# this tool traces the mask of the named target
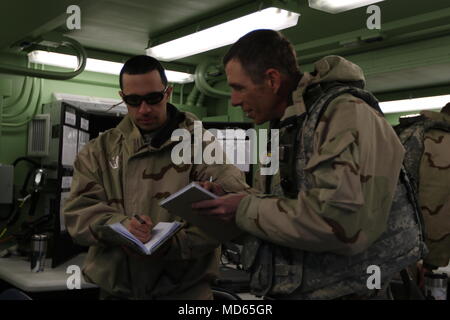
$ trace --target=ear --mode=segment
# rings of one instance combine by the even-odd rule
[[[281,86],[282,78],[281,74],[278,69],[270,68],[265,71],[266,79],[266,81],[268,85],[271,89],[273,93],[277,93],[279,90]]]
[[[170,97],[173,91],[173,87],[169,86],[171,87],[168,87],[167,92],[166,90],[167,98],[171,98]]]

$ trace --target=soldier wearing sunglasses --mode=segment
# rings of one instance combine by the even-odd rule
[[[135,56],[125,63],[120,75],[120,95],[127,106],[128,114],[117,127],[109,130],[88,144],[78,155],[74,165],[74,174],[70,198],[65,202],[64,213],[68,230],[76,242],[90,247],[83,271],[87,281],[97,284],[101,290],[101,299],[212,299],[210,283],[218,275],[219,259],[219,243],[205,235],[202,231],[184,222],[184,227],[168,243],[149,256],[142,256],[112,235],[107,225],[119,222],[144,243],[151,239],[153,226],[160,222],[168,222],[181,219],[157,205],[164,198],[193,181],[205,181],[212,177],[227,192],[237,192],[248,188],[244,181],[243,173],[231,165],[180,164],[176,166],[171,160],[171,150],[178,141],[171,141],[172,132],[179,128],[193,131],[193,121],[198,120],[192,113],[182,112],[168,102],[173,89],[168,84],[164,69],[156,59],[148,56]]]

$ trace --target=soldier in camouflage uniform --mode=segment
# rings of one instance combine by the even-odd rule
[[[420,259],[425,249],[417,211],[413,200],[407,197],[410,193],[406,183],[398,182],[405,150],[394,131],[381,114],[376,99],[368,92],[363,90],[364,76],[359,67],[341,57],[331,56],[316,62],[314,73],[301,73],[298,69],[294,48],[280,33],[270,30],[258,30],[248,34],[235,43],[223,59],[228,82],[232,89],[231,104],[241,107],[257,125],[270,121],[271,127],[280,129],[280,176],[267,183],[266,195],[228,195],[215,200],[199,202],[193,206],[210,215],[237,225],[251,235],[246,239],[243,251],[243,265],[251,274],[251,289],[254,294],[279,299],[314,299],[367,298],[379,295],[396,272]],[[367,286],[369,275],[367,271],[372,264],[380,267],[380,284],[375,291]]]
[[[226,192],[235,192],[248,188],[240,171],[231,165],[175,164],[171,161],[171,149],[176,142],[170,140],[174,129],[183,128],[193,132],[193,121],[197,119],[193,114],[180,112],[168,102],[172,89],[168,85],[164,70],[158,61],[148,56],[137,56],[126,62],[120,75],[121,89],[120,93],[128,108],[128,114],[117,127],[107,131],[86,145],[78,155],[74,165],[74,174],[70,197],[65,204],[64,213],[68,231],[77,243],[90,247],[83,269],[85,280],[100,286],[102,298],[137,299],[212,299],[210,283],[218,274],[219,257],[220,253],[219,243],[207,236],[197,228],[184,222],[184,228],[175,235],[169,243],[150,256],[142,256],[126,248],[106,225],[119,222],[144,243],[150,239],[152,224],[181,220],[158,205],[159,201],[193,181],[208,180],[211,176],[218,181]],[[134,218],[135,213],[147,222],[142,225]]]
[[[422,212],[424,216],[427,236],[427,244],[430,251],[424,260],[424,264],[431,268],[447,266],[450,261],[450,131],[445,131],[437,129],[427,131],[424,142],[425,147],[424,154],[420,166],[420,175],[419,200]],[[447,128],[450,128],[450,103],[438,113],[427,111],[422,112],[423,116],[437,121],[447,123]]]
[[[401,140],[409,151],[405,161],[419,194],[419,203],[425,222],[427,241],[427,245],[430,251],[423,261],[422,278],[424,272],[449,265],[450,256],[450,102],[440,112],[422,111],[420,116],[400,118],[400,124],[395,127]]]

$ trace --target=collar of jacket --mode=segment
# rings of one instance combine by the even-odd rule
[[[328,90],[327,86],[333,86],[340,83],[351,84],[357,84],[358,87],[363,88],[365,79],[361,68],[340,56],[327,56],[314,63],[315,71],[310,73],[304,73],[298,84],[297,88],[292,94],[292,105],[288,106],[279,122],[283,125],[283,121],[291,117],[299,118],[307,113],[308,107],[320,96],[311,89]]]
[[[157,150],[162,148],[171,143],[170,138],[173,131],[180,127],[180,124],[187,119],[185,113],[181,112],[174,106],[168,102],[167,106],[168,120],[164,126],[158,129],[149,146],[150,150]],[[147,146],[138,127],[134,123],[128,115],[118,124],[117,128],[126,140],[128,145],[132,147],[134,152],[134,154]]]
[[[296,90],[292,92],[291,105],[287,107],[281,119],[272,122],[273,126],[279,128],[296,122],[296,119],[306,114],[307,110],[306,105],[304,98],[304,95],[308,87],[312,84],[317,80],[314,74],[305,72],[302,76],[297,86]]]

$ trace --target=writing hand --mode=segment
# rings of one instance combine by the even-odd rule
[[[216,183],[208,181],[198,181],[197,183],[202,187],[207,190],[219,196],[222,196],[226,194],[226,193],[220,185]]]
[[[128,226],[128,231],[134,235],[138,239],[143,243],[146,243],[151,239],[152,235],[151,230],[152,230],[154,226],[150,217],[143,215],[139,216],[139,217],[144,223],[139,222],[134,216],[131,220],[129,225]]]

